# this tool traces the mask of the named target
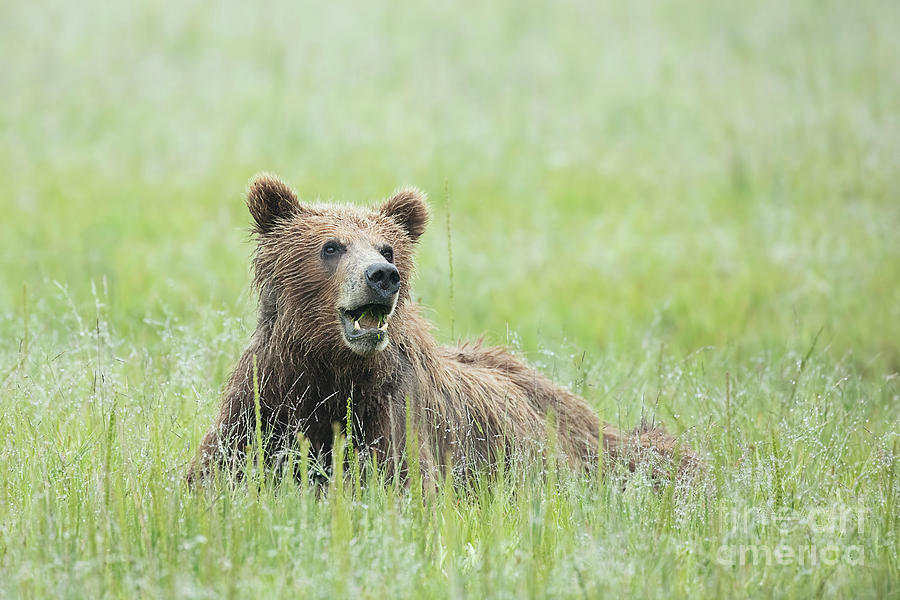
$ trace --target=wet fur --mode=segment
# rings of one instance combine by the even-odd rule
[[[678,449],[675,439],[656,427],[640,426],[628,435],[601,421],[581,398],[552,382],[504,349],[467,342],[453,348],[436,343],[425,320],[409,295],[415,245],[428,220],[427,206],[416,190],[402,190],[376,211],[345,206],[301,205],[289,188],[274,177],[260,175],[248,190],[248,205],[255,220],[254,232],[258,245],[253,262],[259,299],[258,326],[228,381],[217,420],[204,437],[187,477],[194,482],[217,468],[239,472],[252,436],[254,419],[253,362],[256,358],[266,458],[274,462],[300,433],[307,437],[314,457],[329,465],[334,423],[346,428],[347,400],[352,399],[352,439],[362,453],[373,455],[389,473],[405,474],[404,454],[408,436],[406,404],[409,398],[411,424],[417,435],[422,474],[435,479],[450,465],[461,476],[492,466],[498,456],[531,458],[545,455],[550,415],[556,427],[554,447],[572,468],[590,470],[599,466],[601,446],[607,462],[620,461],[632,469],[652,455],[661,466],[678,452],[682,468],[696,460],[687,449]],[[394,248],[394,262],[402,276],[399,298],[389,326],[390,342],[384,350],[369,358],[356,355],[343,343],[335,310],[341,270],[326,274],[319,263],[321,243],[334,236],[351,237],[354,243],[388,243]]]

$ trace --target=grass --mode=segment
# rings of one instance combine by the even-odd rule
[[[892,2],[840,2],[460,3],[414,7],[371,3],[354,6],[191,2],[109,5],[90,0],[77,5],[51,1],[0,6],[0,207],[0,597],[447,597],[595,596],[677,597],[898,597],[900,542],[900,343],[900,120],[900,9]],[[511,472],[463,494],[448,484],[422,502],[394,486],[335,479],[324,498],[291,483],[245,485],[194,496],[180,483],[185,466],[214,413],[220,387],[254,325],[243,188],[261,169],[280,173],[307,197],[371,203],[408,182],[431,192],[434,219],[421,243],[415,289],[443,341],[480,335],[513,347],[555,380],[580,392],[605,419],[626,426],[652,415],[708,456],[710,488],[656,491],[640,476],[623,490],[610,477],[585,481],[560,473]]]

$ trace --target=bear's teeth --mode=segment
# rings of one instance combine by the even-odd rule
[[[354,330],[357,331],[361,329],[360,325],[358,321],[354,321]]]

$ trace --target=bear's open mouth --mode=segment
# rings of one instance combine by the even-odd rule
[[[350,342],[365,337],[371,336],[380,338],[386,335],[389,318],[393,307],[389,305],[375,303],[371,303],[352,309],[341,309],[339,312],[345,335]]]

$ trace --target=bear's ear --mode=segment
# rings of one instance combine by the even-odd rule
[[[382,205],[379,210],[380,214],[395,221],[402,226],[413,242],[417,241],[425,230],[429,220],[429,212],[426,202],[425,194],[416,188],[409,187],[399,190]]]
[[[264,233],[269,231],[280,222],[288,219],[300,213],[301,209],[297,196],[291,188],[277,177],[272,175],[263,173],[255,177],[250,184],[247,193],[247,203],[249,210],[255,221],[255,232]]]

